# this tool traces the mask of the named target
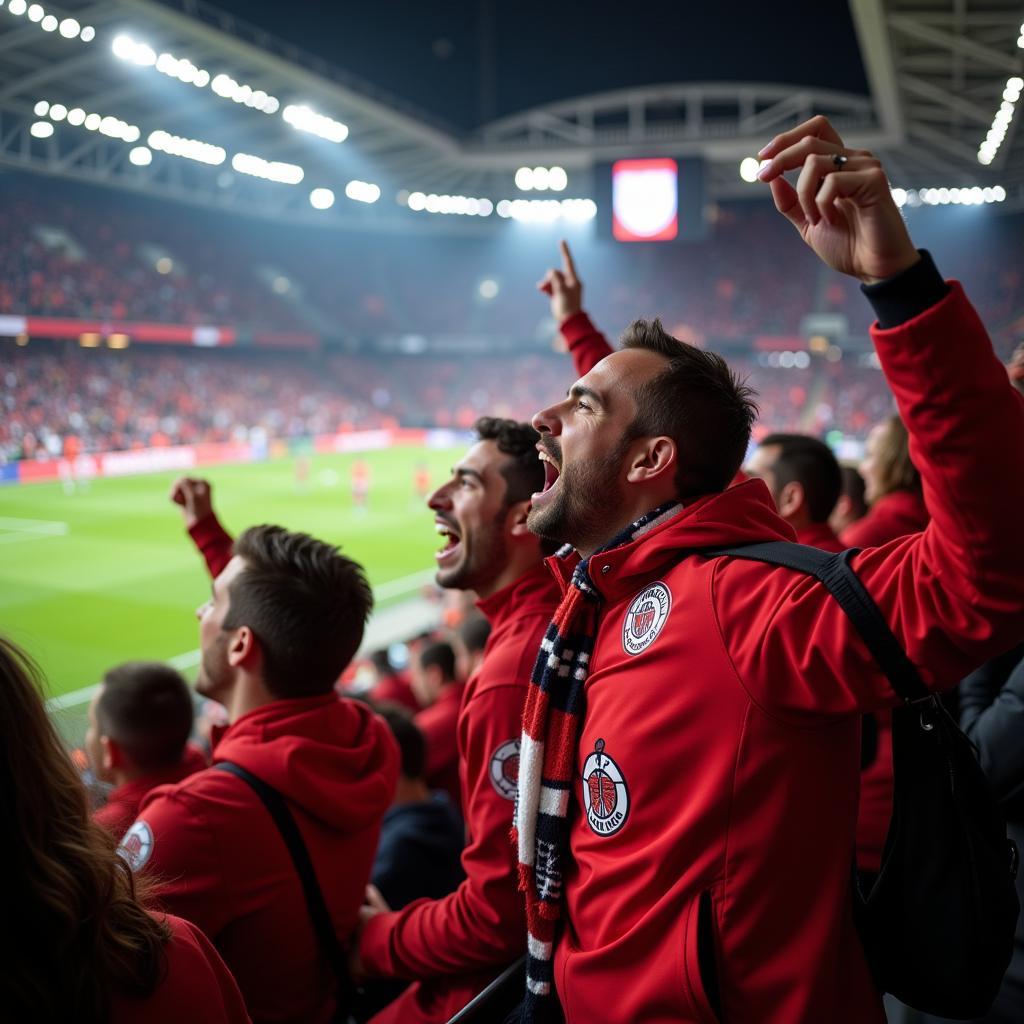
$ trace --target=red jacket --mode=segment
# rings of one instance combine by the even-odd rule
[[[110,1024],[224,1024],[249,1024],[250,1019],[234,979],[216,950],[199,930],[189,922],[173,916],[167,916],[166,921],[173,933],[165,947],[166,970],[161,982],[152,995],[142,1000],[116,995],[111,1001]]]
[[[331,1017],[335,984],[313,933],[299,877],[269,813],[245,781],[211,767],[174,786],[158,787],[143,803],[139,819],[127,832],[120,848],[136,871],[143,868],[162,879],[159,895],[166,909],[196,923],[213,941],[234,974],[255,1021],[323,1021]],[[388,727],[364,705],[330,696],[276,701],[249,712],[222,733],[215,745],[213,761],[234,761],[277,789],[286,799],[302,833],[340,939],[345,943],[354,931],[370,873],[381,821],[395,790],[399,757]]]
[[[846,547],[862,547],[879,546],[897,538],[923,530],[928,522],[928,510],[921,495],[910,491],[895,491],[876,500],[865,516],[846,527],[843,531],[841,539]]]
[[[711,1022],[709,974],[716,973],[723,1020],[775,1024],[881,1024],[885,1017],[851,916],[850,871],[858,804],[860,715],[898,702],[844,613],[825,589],[804,575],[750,561],[679,556],[682,549],[792,538],[760,480],[700,500],[642,538],[594,558],[590,574],[604,601],[587,683],[565,881],[566,925],[555,950],[554,979],[569,1024]],[[927,684],[936,689],[953,685],[976,665],[1020,639],[1024,594],[1024,546],[1019,543],[1019,509],[1024,506],[1024,447],[1005,440],[1024,437],[1024,400],[1011,389],[973,310],[956,284],[940,303],[897,329],[873,329],[874,342],[908,428],[932,518],[925,532],[856,555],[853,564]],[[570,559],[551,563],[565,582],[574,567]]]
[[[558,602],[558,589],[544,566],[540,565],[478,605],[493,625],[480,668],[468,682],[457,726],[464,808],[469,841],[461,860],[467,878],[453,894],[441,900],[415,902],[399,912],[379,915],[368,923],[360,939],[360,957],[370,974],[422,979],[373,1020],[373,1024],[421,1024],[446,1021],[469,1001],[503,967],[525,951],[526,930],[523,900],[517,891],[516,856],[509,839],[517,777],[522,708],[536,652]]]
[[[93,819],[104,827],[119,841],[126,830],[136,819],[140,805],[149,792],[157,786],[179,782],[190,775],[207,767],[207,757],[197,745],[188,742],[181,761],[173,767],[119,785],[111,791],[105,804],[94,812]]]
[[[444,687],[434,704],[420,711],[415,717],[415,722],[422,732],[426,743],[426,755],[425,778],[431,789],[440,789],[448,793],[455,807],[461,810],[459,758],[457,731],[465,684],[453,683]]]
[[[215,514],[211,514],[200,520],[188,530],[190,536],[204,558],[210,575],[215,578],[222,572],[232,557],[233,539],[221,525]]]
[[[796,529],[796,539],[798,543],[814,547],[828,552],[837,553],[843,551],[845,547],[827,523],[812,523],[804,527]]]

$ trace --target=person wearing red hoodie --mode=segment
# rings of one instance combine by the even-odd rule
[[[443,790],[448,794],[456,808],[461,810],[457,730],[465,683],[456,679],[456,656],[453,647],[445,641],[437,641],[426,645],[411,654],[411,685],[421,709],[415,716],[415,723],[425,738],[427,754],[424,775],[430,788]]]
[[[802,435],[771,434],[763,438],[747,464],[747,475],[762,479],[768,487],[779,515],[795,529],[797,542],[833,552],[843,551],[847,547],[833,532],[829,520],[842,488],[842,471],[830,448],[820,440]],[[891,711],[882,709],[865,716],[861,779],[856,840],[857,864],[865,891],[869,890],[881,867],[882,855],[892,813],[893,788],[892,731]]]
[[[89,706],[88,723],[84,746],[91,770],[97,779],[115,784],[105,803],[92,816],[119,840],[135,819],[142,800],[155,786],[178,782],[207,766],[206,758],[198,747],[188,742],[193,723],[192,698],[185,680],[170,666],[154,662],[132,662],[117,666],[107,671]]]
[[[865,455],[859,468],[865,483],[865,499],[869,506],[867,514],[844,529],[841,538],[846,547],[878,546],[900,537],[923,530],[928,521],[928,513],[921,490],[921,477],[911,457],[908,433],[900,416],[894,415],[871,428],[866,444]]]
[[[454,893],[439,900],[419,900],[394,913],[375,898],[364,911],[364,925],[353,958],[353,976],[409,978],[415,981],[400,998],[372,1019],[372,1024],[442,1024],[469,1002],[491,979],[526,950],[524,905],[517,888],[514,852],[508,840],[517,776],[523,703],[537,647],[558,600],[558,588],[541,559],[553,547],[540,541],[525,525],[532,492],[543,485],[544,473],[536,458],[537,433],[530,425],[485,417],[475,424],[479,439],[453,469],[451,477],[428,499],[445,546],[437,554],[437,582],[444,588],[476,591],[479,609],[492,624],[480,665],[466,684],[457,725],[462,804],[469,839],[461,859],[466,878]]]
[[[278,791],[291,810],[307,849],[339,941],[344,945],[354,933],[382,822],[397,783],[399,755],[389,729],[366,705],[335,696],[334,683],[359,646],[373,597],[360,567],[327,544],[273,525],[247,529],[233,545],[234,555],[213,582],[212,597],[199,609],[201,661],[196,690],[226,706],[229,725],[213,742],[213,766],[177,784],[152,790],[119,848],[133,870],[160,880],[160,900],[167,911],[192,921],[209,936],[236,978],[253,1021],[328,1021],[335,1012],[336,982],[309,915],[301,881],[287,848],[265,805],[244,780],[214,767],[221,762],[235,763]]]
[[[556,995],[569,1024],[731,1020],[775,1024],[881,1024],[885,1016],[853,921],[850,876],[857,812],[861,714],[899,702],[845,614],[825,589],[803,574],[746,560],[700,555],[700,549],[794,538],[760,479],[728,487],[745,453],[754,413],[751,396],[716,355],[678,343],[655,324],[639,321],[624,344],[534,419],[547,472],[546,489],[532,498],[530,529],[569,540],[576,552],[550,561],[566,592],[543,643],[524,713],[515,831],[530,932],[525,1020],[539,1020]],[[851,563],[928,685],[941,690],[1021,638],[1024,565],[1018,518],[1024,495],[1024,449],[1003,443],[1024,433],[1024,409],[960,285],[942,281],[929,255],[914,249],[877,159],[846,147],[826,119],[817,117],[777,137],[761,153],[775,204],[827,266],[859,278],[878,316],[872,339],[907,426],[932,520],[923,532],[855,555]],[[799,170],[795,187],[782,175]]]

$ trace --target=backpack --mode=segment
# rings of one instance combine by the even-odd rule
[[[1018,860],[1016,845],[1007,838],[1005,822],[977,758],[977,750],[926,686],[848,561],[858,549],[832,554],[807,546],[782,541],[697,552],[708,557],[729,556],[783,566],[813,576],[826,586],[845,612],[904,705],[893,710],[894,803],[879,873],[869,892],[862,893],[854,883],[854,917],[876,985],[918,1011],[954,1019],[983,1017],[994,1001],[1013,953],[1014,931],[1020,908],[1014,883]]]

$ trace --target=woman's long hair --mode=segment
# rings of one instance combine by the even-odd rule
[[[106,1021],[113,994],[143,998],[154,992],[165,970],[164,945],[171,934],[166,925],[149,915],[137,896],[130,868],[116,853],[113,838],[91,821],[85,789],[44,707],[39,669],[23,651],[0,635],[0,825],[12,870],[5,872],[0,899],[9,942],[0,976],[0,1006],[5,1019],[18,1020]]]
[[[908,432],[899,415],[892,415],[883,421],[884,429],[878,440],[875,455],[879,492],[874,499],[898,491],[920,492],[921,488],[920,476],[910,457]]]

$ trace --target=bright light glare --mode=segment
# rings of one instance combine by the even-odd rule
[[[753,157],[746,157],[741,162],[739,166],[740,177],[745,181],[749,183],[753,183],[757,181],[757,175],[760,167],[760,163],[758,159]]]
[[[239,153],[232,158],[232,167],[238,172],[276,182],[287,184],[297,184],[301,182],[304,176],[304,170],[299,166],[283,162],[269,161],[255,155]]]
[[[310,194],[309,200],[314,209],[325,210],[333,206],[335,199],[335,194],[331,189],[325,188],[315,188]]]
[[[71,39],[76,38],[79,34],[81,30],[80,22],[73,18],[65,18],[59,24],[60,33],[64,38]]]
[[[50,104],[44,100],[40,100],[35,104],[34,111],[35,115],[39,117],[44,117],[48,115]]]
[[[483,300],[492,300],[499,294],[499,287],[498,282],[492,279],[483,279],[478,286],[478,293]]]
[[[59,23],[57,18],[51,14],[52,15],[47,15],[41,20],[40,27],[47,32],[55,32]]]
[[[9,12],[14,15],[19,16],[25,14],[28,6],[26,0],[10,0],[8,7]]]
[[[380,197],[381,191],[378,185],[357,180],[349,181],[345,190],[346,196],[352,200],[371,204],[377,201]]]
[[[533,172],[531,168],[527,167],[521,167],[516,171],[515,178],[515,186],[522,191],[529,191],[533,189]]]
[[[86,26],[81,31],[80,38],[83,42],[91,42],[95,37],[95,29],[91,26]]]
[[[147,166],[151,164],[153,159],[151,150],[144,146],[133,147],[129,154],[129,160],[133,165],[141,167]]]
[[[76,127],[83,125],[86,117],[85,111],[81,108],[75,108],[69,110],[67,117],[68,123]]]
[[[45,12],[42,6],[35,3],[28,7],[27,15],[30,21],[38,23],[43,19]]]
[[[549,174],[547,168],[537,166],[533,168],[532,177],[532,184],[534,189],[542,191],[549,189]]]
[[[224,149],[218,146],[197,140],[175,136],[163,131],[154,131],[147,139],[150,148],[172,155],[193,160],[215,166],[222,164],[226,158],[226,153]]]
[[[38,121],[32,124],[30,128],[30,133],[33,137],[41,139],[51,137],[54,133],[54,127],[50,122]]]
[[[296,129],[310,133],[336,143],[342,143],[348,136],[349,130],[346,125],[329,117],[320,114],[305,105],[289,105],[284,108],[282,119]]]
[[[67,114],[67,108],[62,104],[57,103],[51,106],[49,115],[51,119],[58,122],[64,119]]]
[[[425,194],[421,192],[411,192],[407,198],[407,205],[410,210],[429,213],[486,217],[491,215],[495,208],[490,199],[455,195]]]

